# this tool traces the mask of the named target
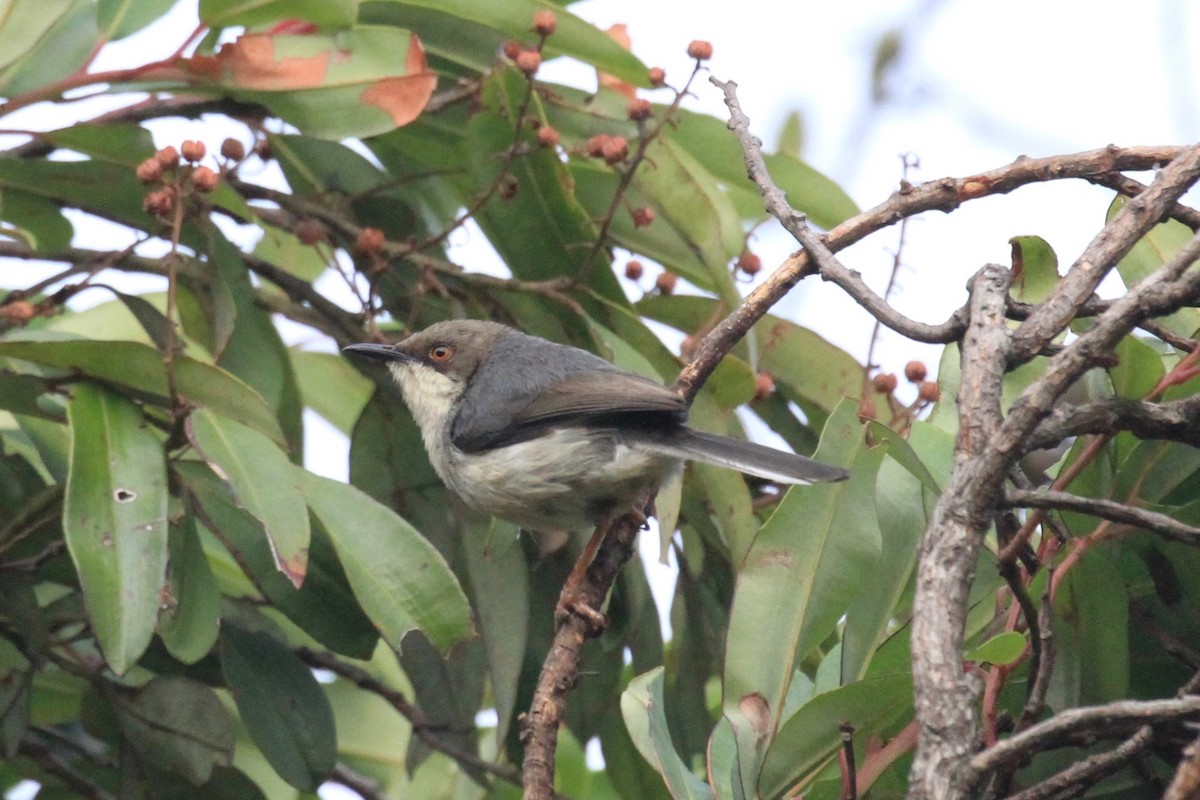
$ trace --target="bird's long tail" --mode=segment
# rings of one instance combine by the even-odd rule
[[[665,455],[730,468],[768,480],[791,484],[842,481],[850,475],[846,470],[805,457],[746,441],[702,432],[687,428],[677,428],[666,432],[645,432],[637,437],[636,446]]]

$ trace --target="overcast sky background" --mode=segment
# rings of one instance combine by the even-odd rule
[[[772,148],[785,117],[795,110],[804,116],[806,161],[837,180],[864,209],[883,201],[899,185],[902,153],[919,163],[907,176],[913,182],[969,174],[1007,164],[1019,155],[1042,156],[1116,145],[1186,144],[1200,137],[1197,96],[1200,43],[1200,9],[1185,0],[1059,2],[1040,0],[981,3],[968,0],[860,0],[854,3],[772,2],[647,2],[643,0],[585,0],[570,9],[600,27],[626,22],[636,52],[647,64],[665,67],[669,80],[683,78],[691,67],[684,50],[692,38],[713,42],[712,74],[739,83],[739,96],[756,134]],[[929,214],[909,224],[895,304],[907,313],[929,322],[941,321],[965,299],[964,281],[985,262],[1009,263],[1009,238],[1034,233],[1049,240],[1065,269],[1097,231],[1112,194],[1080,182],[1029,187],[1008,196],[971,202],[951,215]],[[813,279],[802,284],[776,310],[827,336],[859,358],[866,357],[870,319],[835,288]],[[169,54],[196,24],[195,9],[180,8],[151,29],[102,53],[95,69],[138,64]],[[897,240],[895,227],[843,251],[842,259],[879,289],[886,284]],[[103,99],[57,109],[38,105],[2,121],[5,128],[50,129],[122,104]],[[345,480],[347,443],[324,425],[309,427],[309,467]],[[152,125],[159,146],[198,137],[214,151],[224,136],[245,131],[204,121],[159,121]],[[886,81],[887,100],[877,107],[870,102],[870,65],[881,35],[897,32],[903,48]],[[939,350],[886,336],[876,354],[883,368],[898,372],[911,357],[936,363]],[[769,271],[795,248],[788,236],[764,228],[753,243]],[[469,268],[487,265],[477,234],[465,233],[454,240],[459,247],[451,256]],[[129,235],[99,226],[82,231],[79,245],[115,248],[130,242]],[[592,70],[560,62],[547,63],[541,76],[594,86]],[[651,536],[643,552],[658,595],[670,593],[674,572],[653,563],[658,547]],[[689,107],[726,117],[718,90],[701,80]],[[0,285],[13,289],[31,283],[32,267],[0,259]]]

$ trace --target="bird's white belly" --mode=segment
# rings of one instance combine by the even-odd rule
[[[579,428],[562,428],[530,441],[469,455],[449,446],[443,454],[443,460],[454,464],[434,465],[448,486],[468,504],[480,510],[514,522],[531,531],[581,530],[593,527],[608,513],[621,513],[646,500],[648,495],[678,463],[678,459],[647,452],[619,443],[614,437]]]

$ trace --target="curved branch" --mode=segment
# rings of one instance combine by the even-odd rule
[[[1068,709],[1051,718],[1007,739],[976,755],[970,760],[969,765],[975,780],[1001,767],[1019,762],[1039,752],[1071,743],[1074,737],[1085,733],[1091,736],[1112,736],[1149,724],[1173,722],[1200,715],[1200,696],[1189,695],[1179,698],[1145,701],[1124,700],[1100,706]]]
[[[1200,528],[1184,524],[1165,514],[1131,506],[1110,500],[1084,497],[1066,492],[1050,490],[1036,490],[1008,489],[1005,494],[1002,504],[1007,507],[1053,509],[1079,512],[1111,521],[1132,525],[1164,536],[1171,539],[1193,545],[1200,544]]]
[[[1059,405],[1037,426],[1025,443],[1025,450],[1031,450],[1052,447],[1073,436],[1128,431],[1142,439],[1172,440],[1200,448],[1200,427],[1195,423],[1200,417],[1200,394],[1184,399],[1160,403],[1122,398],[1113,398],[1080,404]]]

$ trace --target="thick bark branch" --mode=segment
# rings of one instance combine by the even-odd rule
[[[1073,436],[1121,431],[1129,431],[1139,438],[1169,440],[1200,447],[1200,394],[1184,399],[1159,403],[1118,398],[1113,398],[1081,404],[1058,405],[1035,429],[1024,447],[1028,450],[1052,447]]]
[[[968,328],[962,342],[962,381],[957,400],[960,427],[955,450],[955,468],[923,537],[919,551],[912,628],[913,672],[916,716],[921,734],[910,777],[909,797],[936,798],[961,797],[969,777],[966,765],[978,737],[976,710],[979,691],[978,681],[962,669],[963,635],[968,592],[981,543],[1002,485],[1001,479],[982,480],[976,466],[1001,422],[1001,385],[1007,359],[1008,336],[1004,311],[1011,274],[997,265],[987,265],[972,280]]]

